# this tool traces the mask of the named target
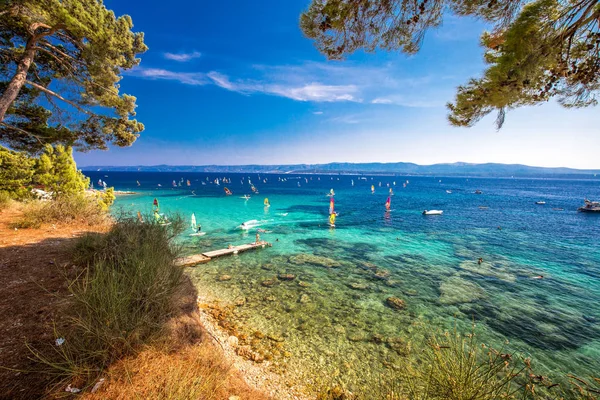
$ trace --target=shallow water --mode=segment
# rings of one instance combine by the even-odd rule
[[[189,270],[201,292],[227,303],[244,299],[244,305],[236,308],[234,317],[249,334],[259,330],[280,344],[274,352],[274,368],[313,384],[315,376],[340,379],[356,390],[374,383],[379,373],[401,358],[410,342],[426,330],[459,328],[467,331],[474,320],[481,340],[498,346],[509,340],[509,348],[532,356],[536,370],[556,376],[567,372],[585,376],[600,371],[600,216],[575,212],[585,198],[600,199],[599,180],[560,180],[397,177],[318,176],[237,174],[155,173],[92,173],[87,173],[95,183],[100,177],[118,190],[136,190],[137,195],[118,197],[116,205],[128,212],[151,213],[153,197],[159,199],[162,212],[190,216],[193,211],[207,235],[200,237],[181,236],[186,253],[196,253],[254,241],[255,229],[245,232],[237,228],[242,221],[257,220],[269,232],[260,235],[274,247],[213,261]],[[328,190],[335,189],[335,208],[339,213],[334,230],[327,225],[329,203]],[[394,310],[386,305],[386,297],[397,296],[406,302],[406,310]],[[383,211],[390,184],[393,191],[391,213]],[[171,180],[189,179],[192,186],[171,188]],[[423,209],[442,209],[443,216],[421,216]],[[211,182],[218,176],[231,178],[231,182],[217,186]],[[297,275],[293,280],[272,279],[282,273]],[[259,195],[251,194],[248,179],[261,191]],[[263,198],[268,197],[272,207],[264,208]],[[220,275],[231,275],[231,280],[219,281]],[[224,185],[235,193],[225,197]],[[253,195],[249,201],[239,198],[245,194]],[[545,199],[546,205],[534,204]]]

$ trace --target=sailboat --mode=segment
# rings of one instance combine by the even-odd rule
[[[191,228],[193,232],[190,236],[200,236],[205,235],[205,232],[201,232],[201,226],[198,226],[196,222],[196,218],[194,213],[192,213],[191,220]]]
[[[189,179],[186,181],[186,184],[188,187],[191,186],[191,183]]]
[[[374,195],[375,191],[375,187],[373,184],[371,187],[371,191]]]
[[[170,225],[171,223],[167,218],[165,215],[160,213],[159,204],[158,200],[155,198],[153,202],[153,211],[155,220],[159,225],[164,226]]]
[[[264,206],[268,208],[269,206],[270,208],[270,204],[268,198],[265,198],[264,201]]]
[[[394,195],[393,190],[391,187],[389,190],[389,195],[392,196]]]
[[[334,214],[334,199],[332,196],[330,200],[329,212],[330,216],[332,214]]]
[[[136,181],[138,187],[141,186],[140,182],[138,181]]]
[[[229,196],[230,195],[232,195],[232,192],[226,187],[224,187],[225,194]]]
[[[351,183],[351,185],[354,186],[354,181],[352,178]]]
[[[172,186],[175,187],[177,187],[177,183],[174,179],[172,182]]]
[[[390,212],[391,210],[391,197],[388,197],[386,202],[385,204],[386,212]]]
[[[332,196],[331,197],[335,195],[333,187],[331,190],[330,188],[330,192],[326,195],[328,196]]]

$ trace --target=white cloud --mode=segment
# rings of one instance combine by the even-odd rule
[[[196,51],[194,51],[190,53],[174,53],[166,52],[162,55],[167,59],[180,62],[187,62],[193,59],[201,57],[201,53]]]
[[[393,102],[391,99],[383,98],[376,98],[371,101],[372,104],[393,104]]]
[[[312,113],[315,115],[322,115],[323,113],[323,111],[316,111]]]
[[[173,80],[184,84],[193,85],[205,85],[211,82],[207,79],[207,75],[203,73],[195,73],[177,72],[156,68],[147,68],[139,67],[125,73],[132,76],[156,80],[160,79],[165,80]]]

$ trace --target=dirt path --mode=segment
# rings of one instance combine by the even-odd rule
[[[64,304],[64,298],[68,293],[63,271],[70,275],[75,271],[69,264],[69,250],[75,238],[87,232],[91,231],[90,227],[69,226],[65,227],[48,226],[37,229],[16,230],[10,226],[22,213],[17,209],[8,209],[0,212],[0,322],[0,399],[33,399],[42,397],[45,388],[50,382],[49,377],[35,372],[40,366],[31,360],[32,354],[25,343],[37,348],[47,347],[54,342],[54,321],[60,322],[60,311]]]

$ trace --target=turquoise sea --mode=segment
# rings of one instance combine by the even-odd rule
[[[274,245],[269,248],[218,259],[189,270],[201,294],[222,304],[241,304],[234,309],[235,319],[268,359],[272,358],[271,368],[310,385],[318,385],[320,380],[338,380],[358,391],[373,384],[390,365],[400,362],[407,346],[425,332],[456,328],[468,332],[473,322],[480,341],[531,356],[535,369],[554,378],[568,373],[586,376],[600,372],[600,216],[576,212],[584,198],[600,200],[600,180],[498,179],[390,176],[97,172],[86,172],[96,186],[99,178],[119,190],[134,190],[137,194],[117,197],[116,208],[151,215],[153,198],[159,199],[162,213],[179,213],[189,219],[193,211],[206,236],[190,237],[191,230],[180,237],[185,252],[191,254],[254,241],[257,228],[268,230],[260,236]],[[329,189],[335,190],[336,228],[328,227]],[[386,305],[387,297],[397,296],[406,302],[406,310],[394,310]],[[256,227],[245,233],[238,226],[248,220],[260,221]],[[383,206],[392,187],[392,212],[386,213]],[[444,210],[441,216],[422,216],[424,209]],[[296,275],[294,280],[275,279],[281,273]],[[230,183],[213,184],[216,177],[230,179]],[[172,187],[172,181],[184,180],[182,187]],[[267,197],[272,207],[265,208],[262,201]],[[249,179],[260,193],[250,191]],[[224,186],[234,193],[226,197]],[[232,276],[230,280],[218,280],[224,275]],[[248,193],[250,200],[239,198]]]

